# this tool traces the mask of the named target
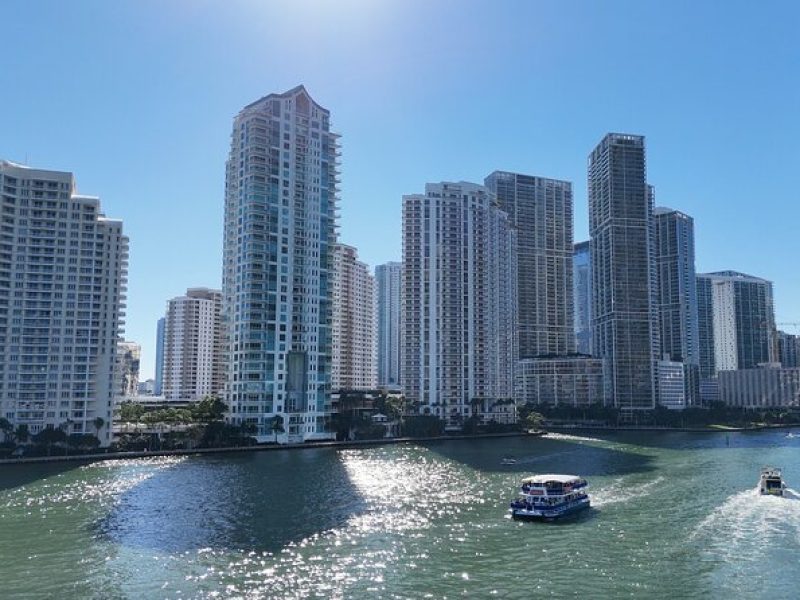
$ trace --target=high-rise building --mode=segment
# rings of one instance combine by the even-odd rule
[[[136,396],[138,392],[141,352],[141,346],[135,342],[125,341],[120,341],[117,345],[117,352],[116,359],[118,383],[118,390],[117,394],[123,398]]]
[[[95,433],[105,447],[109,443],[116,391],[115,357],[123,323],[127,276],[128,240],[122,231],[122,222],[104,217],[98,197],[78,195],[72,173],[30,168],[6,161],[0,161],[0,198],[4,217],[0,240],[0,356],[0,414],[15,426],[26,425],[30,433],[36,434],[46,427],[67,424],[67,433]]]
[[[160,317],[157,322],[156,351],[155,362],[154,387],[153,394],[160,397],[163,391],[163,375],[164,351],[165,317]]]
[[[654,211],[655,227],[655,263],[658,283],[656,293],[660,330],[661,352],[659,358],[671,361],[699,365],[699,342],[693,218],[679,211],[658,206]]]
[[[576,349],[578,353],[592,355],[592,333],[591,298],[592,279],[591,274],[591,244],[589,240],[574,245],[573,262],[574,317],[574,327],[576,342]]]
[[[313,101],[302,85],[281,94],[270,94],[243,108],[234,120],[226,177],[223,270],[224,314],[228,363],[226,391],[230,422],[253,424],[259,440],[272,440],[273,425],[281,421],[286,434],[279,437],[280,442],[330,438],[331,344],[332,292],[331,284],[332,248],[337,239],[335,227],[339,177],[339,136],[330,130],[330,112]]]
[[[184,296],[175,297],[168,301],[165,320],[163,382],[163,392],[166,399],[171,401],[182,400],[197,401],[208,395],[221,395],[224,387],[224,374],[223,335],[221,319],[222,295],[220,291],[207,288],[189,288]]]
[[[718,371],[756,368],[761,364],[778,362],[772,285],[770,281],[733,271],[722,271],[697,275],[698,297],[698,308],[701,338],[701,372],[706,376],[714,376]]]
[[[784,368],[800,368],[800,337],[796,335],[787,333],[782,331],[778,331],[778,360]]]
[[[655,404],[655,358],[657,331],[653,284],[654,274],[651,264],[652,252],[652,196],[646,182],[645,141],[643,136],[612,133],[605,136],[589,156],[588,186],[592,265],[592,298],[593,350],[595,355],[605,359],[607,396],[627,415],[631,415],[630,411],[652,409]]]
[[[573,198],[571,182],[500,171],[495,171],[485,179],[485,186],[496,195],[498,207],[507,213],[512,226],[516,227],[518,240],[517,269],[519,353],[521,358],[571,354],[575,352],[575,337],[573,321]]]
[[[333,271],[331,277],[333,293],[332,344],[332,391],[351,390],[373,390],[377,384],[377,336],[375,280],[366,264],[358,260],[357,251],[354,247],[336,243],[333,247]]]
[[[700,374],[700,382],[716,376],[714,353],[713,304],[712,281],[708,276],[696,275],[696,286],[698,313],[698,327]]]
[[[401,327],[402,333],[402,382],[406,399],[422,413],[439,416],[451,427],[457,427],[466,417],[491,413],[493,404],[513,397],[513,372],[516,359],[516,233],[506,213],[497,208],[492,192],[472,182],[427,184],[425,194],[403,196],[403,258]]]
[[[654,265],[656,277],[656,302],[659,330],[658,378],[659,402],[672,408],[691,406],[699,403],[699,381],[700,347],[694,247],[694,223],[691,217],[679,211],[658,206],[654,211]],[[670,390],[678,379],[672,375],[665,378],[666,366],[661,362],[682,363],[684,371],[683,380],[686,387],[681,404]]]
[[[378,385],[390,389],[396,389],[400,387],[400,357],[401,351],[400,328],[400,306],[402,263],[398,262],[390,262],[376,266],[375,273],[377,288],[378,340]]]

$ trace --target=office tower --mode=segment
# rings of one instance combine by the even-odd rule
[[[123,398],[128,397],[136,396],[138,392],[139,377],[141,353],[141,346],[135,342],[123,341],[119,341],[117,345],[116,363],[117,367],[118,386],[118,390],[117,394]]]
[[[574,328],[576,340],[576,349],[580,354],[592,355],[591,294],[591,244],[589,240],[574,245],[573,262],[574,315]]]
[[[164,349],[165,317],[160,317],[157,322],[156,354],[155,361],[155,373],[153,394],[157,396],[161,395],[163,391],[163,375],[164,353]]]
[[[718,371],[755,368],[764,363],[773,363],[777,361],[777,351],[772,282],[735,271],[722,271],[698,275],[697,279],[701,337],[701,372],[713,377]],[[709,340],[714,352],[709,351]]]
[[[784,368],[796,368],[800,367],[800,337],[782,331],[778,331],[778,360]]]
[[[281,94],[270,94],[243,108],[234,120],[226,176],[223,275],[224,314],[228,363],[226,391],[230,422],[254,425],[258,440],[273,440],[273,425],[280,420],[286,433],[278,439],[293,442],[315,439],[330,439],[331,329],[332,307],[331,273],[339,179],[339,136],[330,130],[330,112],[313,101],[302,85]]]
[[[573,321],[573,202],[571,182],[500,171],[495,171],[485,179],[485,186],[496,195],[498,207],[508,214],[511,225],[517,229],[517,269],[519,354],[521,358],[570,354],[575,352],[575,337]]]
[[[189,288],[184,296],[175,297],[168,301],[165,319],[164,342],[163,392],[166,399],[171,401],[180,400],[197,401],[208,395],[221,395],[224,387],[223,336],[221,317],[222,295],[220,291],[207,288]]]
[[[401,311],[403,389],[409,405],[418,406],[421,414],[430,414],[445,419],[447,426],[458,427],[468,416],[489,414],[495,402],[513,397],[513,372],[516,359],[516,234],[507,215],[496,206],[493,194],[484,187],[471,182],[427,184],[425,194],[403,196],[403,263]]]
[[[698,333],[699,343],[700,377],[701,381],[716,377],[716,372],[714,354],[713,304],[712,285],[712,278],[698,274],[696,278],[696,284],[698,315]]]
[[[104,217],[98,198],[78,194],[72,173],[36,169],[0,160],[0,193],[4,218],[0,239],[0,358],[0,413],[15,426],[26,425],[32,435],[47,427],[66,426],[67,433],[96,433],[103,446],[109,444],[115,397],[115,358],[124,315],[129,240],[122,234],[122,222]]]
[[[645,141],[643,136],[610,133],[604,138],[589,156],[588,187],[591,243],[593,347],[594,355],[605,359],[607,396],[623,412],[622,418],[630,417],[633,411],[653,408],[655,404],[654,341],[657,337],[654,307],[651,228],[652,224],[651,193],[646,183]]]
[[[659,351],[658,386],[660,403],[671,408],[681,408],[697,404],[699,400],[699,383],[700,347],[694,247],[694,223],[691,217],[679,211],[659,206],[654,211],[654,263],[656,278],[656,305],[659,329]],[[671,389],[675,387],[677,379],[674,375],[663,375],[675,369],[672,365],[661,365],[665,361],[669,363],[683,363],[685,389],[681,403]]]
[[[682,212],[658,206],[654,211],[655,229],[655,261],[658,284],[656,294],[659,319],[661,351],[659,358],[686,364],[699,364],[699,348],[698,315],[694,247],[694,230],[693,219]]]
[[[396,389],[400,387],[400,357],[401,351],[400,328],[400,305],[402,262],[389,262],[376,266],[375,275],[377,285],[378,337],[378,385],[390,389]]]
[[[332,391],[349,390],[375,390],[377,383],[377,337],[375,280],[366,264],[358,260],[357,251],[354,247],[336,243],[333,247],[333,269],[331,278],[333,294],[332,343],[332,366],[331,385]]]

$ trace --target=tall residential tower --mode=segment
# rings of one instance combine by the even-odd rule
[[[774,312],[772,282],[732,270],[697,275],[699,311],[701,316],[701,372],[708,377],[714,376],[719,371],[755,368],[764,363],[773,363],[778,361],[777,342]]]
[[[517,269],[519,352],[520,359],[550,355],[567,355],[575,352],[575,338],[573,322],[573,203],[571,182],[500,171],[495,171],[485,179],[485,186],[496,195],[498,207],[507,213],[511,224],[517,231]]]
[[[646,182],[645,141],[643,136],[612,133],[606,135],[588,157],[588,187],[593,286],[592,293],[593,347],[595,355],[605,360],[607,395],[624,414],[631,417],[632,411],[652,409],[655,405],[655,341],[657,337],[656,314],[654,308],[654,274],[651,263],[652,251],[652,196]]]
[[[516,361],[516,233],[507,215],[496,206],[493,194],[484,187],[470,182],[427,184],[425,194],[403,196],[403,261],[401,325],[402,333],[402,379],[405,398],[422,413],[440,417],[451,427],[457,427],[471,415],[483,416],[492,411],[496,403],[512,398],[514,365]]]
[[[229,419],[234,423],[247,422],[255,427],[260,440],[272,439],[272,425],[280,420],[286,433],[280,440],[290,442],[330,438],[331,344],[332,295],[331,276],[339,177],[339,136],[330,130],[330,113],[313,100],[302,85],[283,93],[266,96],[244,107],[234,120],[226,172],[223,286],[227,357],[226,397],[229,405]]]
[[[400,298],[402,263],[398,262],[390,262],[376,266],[375,273],[377,288],[378,338],[378,386],[395,389],[400,388],[400,355],[401,351],[400,328]]]
[[[333,300],[332,339],[332,391],[349,390],[373,390],[377,384],[377,335],[375,281],[367,265],[358,260],[357,251],[354,247],[336,243],[333,248],[333,274],[332,278]]]
[[[104,217],[97,197],[78,195],[72,173],[30,168],[0,160],[0,200],[3,212],[3,224],[0,236],[0,414],[15,426],[25,425],[33,435],[45,428],[66,425],[67,433],[96,433],[104,447],[109,442],[117,385],[115,359],[124,317],[128,259],[128,240],[122,231],[122,222]]]
[[[224,389],[224,374],[223,335],[221,317],[221,291],[205,288],[189,288],[184,296],[176,297],[168,301],[165,322],[163,365],[163,393],[167,400],[182,400],[197,401],[208,395],[220,396]]]
[[[592,328],[591,295],[592,284],[591,269],[591,244],[588,240],[574,245],[573,262],[574,315],[574,328],[576,340],[576,349],[578,353],[592,355]]]

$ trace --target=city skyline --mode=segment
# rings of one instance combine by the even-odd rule
[[[336,114],[332,127],[343,136],[341,241],[357,247],[363,260],[371,266],[400,258],[400,196],[430,180],[477,181],[496,168],[572,181],[574,187],[575,241],[587,239],[585,155],[606,130],[642,133],[648,138],[649,181],[659,188],[659,202],[693,216],[697,229],[697,272],[739,269],[774,281],[777,322],[800,322],[800,281],[791,276],[790,246],[800,209],[790,198],[800,121],[790,107],[797,103],[798,84],[784,75],[793,63],[791,16],[799,7],[786,3],[779,23],[765,14],[753,14],[746,3],[731,3],[723,15],[710,4],[693,6],[690,20],[683,9],[611,3],[603,7],[508,4],[519,19],[545,23],[540,35],[530,36],[516,26],[461,44],[458,56],[445,50],[455,37],[429,35],[452,16],[465,32],[476,32],[496,10],[490,3],[471,2],[454,14],[450,4],[382,3],[381,7],[346,3],[340,12],[305,1],[300,7],[234,4],[222,14],[201,3],[184,12],[176,6],[95,5],[9,2],[6,7],[8,30],[0,44],[19,64],[0,75],[5,95],[0,156],[39,167],[79,173],[81,189],[101,196],[108,212],[123,219],[132,242],[127,337],[143,345],[142,376],[152,377],[155,357],[155,324],[166,300],[193,286],[219,287],[224,158],[233,116],[248,100],[304,83],[312,96]],[[309,6],[334,26],[312,26],[320,48],[330,53],[323,70],[318,55],[299,53],[286,61],[238,60],[237,56],[264,57],[287,43],[290,26],[306,17]],[[634,78],[605,64],[630,43],[637,44],[636,66],[655,75]],[[466,132],[465,122],[479,122],[504,113],[512,124]],[[19,53],[34,16],[44,42]],[[45,80],[63,90],[57,103],[44,90]],[[448,90],[448,102],[430,102],[442,90]],[[516,108],[506,108],[506,91],[516,98]],[[625,25],[633,18],[647,25],[633,30]],[[594,102],[585,97],[586,84],[594,86]],[[50,68],[48,78],[39,77],[44,59]],[[739,172],[760,173],[742,181]],[[692,89],[691,95],[663,91]],[[156,69],[138,67],[142,58]],[[227,81],[225,86],[209,85],[215,79]],[[87,65],[76,72],[67,64]],[[215,52],[223,43],[231,52]],[[147,94],[155,84],[162,93]],[[471,85],[479,75],[485,85]]]

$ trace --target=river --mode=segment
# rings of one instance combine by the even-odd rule
[[[720,434],[635,432],[451,441],[342,450],[333,448],[96,462],[85,466],[70,463],[0,466],[0,598],[455,598],[581,597],[586,598],[797,598],[800,588],[800,495],[791,490],[786,498],[760,497],[755,488],[762,464],[782,466],[790,488],[800,488],[800,439],[781,431]],[[507,504],[523,475],[538,472],[576,473],[589,479],[593,508],[570,521],[553,523],[516,522],[507,518]],[[515,466],[501,466],[502,456],[512,454],[519,460]]]

